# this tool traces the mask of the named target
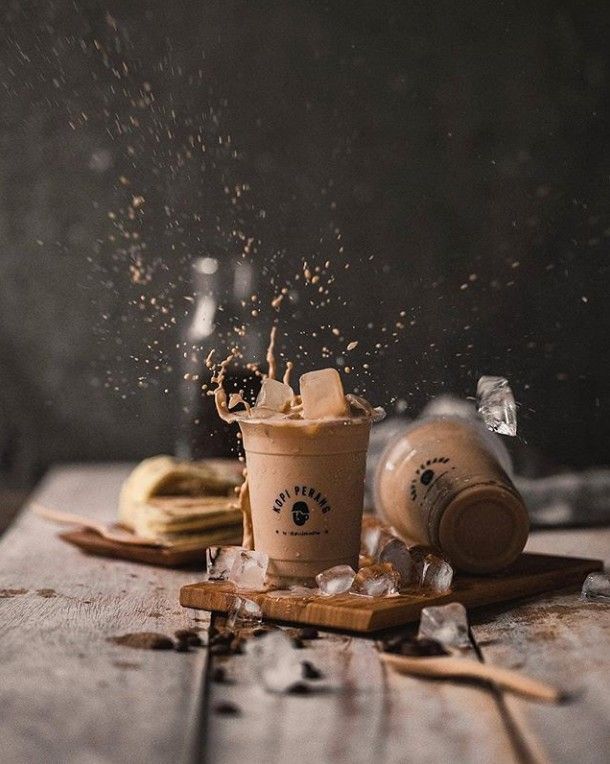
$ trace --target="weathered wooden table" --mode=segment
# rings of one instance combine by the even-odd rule
[[[533,675],[568,687],[578,693],[571,703],[561,706],[538,705],[486,688],[402,677],[384,668],[372,640],[327,634],[300,651],[340,683],[339,691],[305,696],[267,694],[257,683],[249,655],[214,658],[204,648],[185,653],[129,649],[106,640],[126,632],[155,631],[172,635],[177,628],[208,627],[209,615],[178,606],[179,586],[198,579],[197,572],[174,571],[86,556],[57,538],[58,529],[25,510],[0,543],[0,759],[4,762],[148,762],[326,762],[503,762],[507,761],[602,762],[610,761],[610,606],[579,602],[578,593],[564,593],[471,613],[475,643],[471,650],[480,660],[520,668]],[[46,477],[35,498],[46,505],[107,519],[114,517],[119,486],[129,468],[118,466],[56,468]],[[610,529],[556,531],[532,534],[530,550],[610,558]],[[222,660],[231,682],[218,685],[209,681],[210,662]],[[220,715],[218,706],[230,700],[243,710],[239,716]]]

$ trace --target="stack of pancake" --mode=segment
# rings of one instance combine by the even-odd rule
[[[240,543],[242,534],[242,517],[235,491],[242,482],[241,467],[237,462],[217,460],[197,462],[181,462],[169,456],[157,456],[144,461],[135,468],[123,485],[119,501],[119,522],[140,537],[167,547],[190,545],[208,546]]]

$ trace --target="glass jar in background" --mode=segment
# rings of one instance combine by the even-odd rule
[[[210,370],[204,362],[211,351],[215,350],[215,361],[221,361],[233,346],[238,345],[243,355],[227,371],[226,390],[232,392],[242,392],[246,400],[254,400],[260,386],[260,380],[246,367],[245,363],[261,363],[264,356],[263,343],[260,334],[243,330],[249,323],[252,295],[255,290],[254,266],[241,258],[197,257],[191,265],[191,280],[193,307],[182,328],[180,347],[180,371],[176,441],[175,451],[178,458],[191,460],[204,458],[237,456],[236,431],[218,417],[213,396],[207,393],[212,389]]]

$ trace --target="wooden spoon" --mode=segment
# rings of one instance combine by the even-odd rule
[[[527,676],[516,671],[482,663],[470,659],[451,656],[413,657],[389,653],[381,653],[382,660],[402,674],[431,677],[474,679],[493,683],[504,689],[530,699],[551,703],[558,703],[566,699],[566,695],[558,688]]]
[[[124,544],[128,544],[155,547],[160,547],[164,545],[153,540],[147,539],[137,536],[129,531],[116,526],[109,526],[86,517],[75,514],[48,508],[35,502],[30,505],[37,515],[58,523],[73,525],[77,525],[92,531],[109,540]]]

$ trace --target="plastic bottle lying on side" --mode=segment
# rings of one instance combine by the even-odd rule
[[[459,414],[444,413],[440,405],[428,409],[421,418],[409,424],[389,442],[377,465],[374,488],[376,508],[399,533],[414,542],[438,547],[456,568],[475,573],[492,572],[504,568],[516,559],[525,546],[529,528],[528,514],[523,501],[510,477],[511,468],[510,457],[499,437],[488,431],[467,403]]]

